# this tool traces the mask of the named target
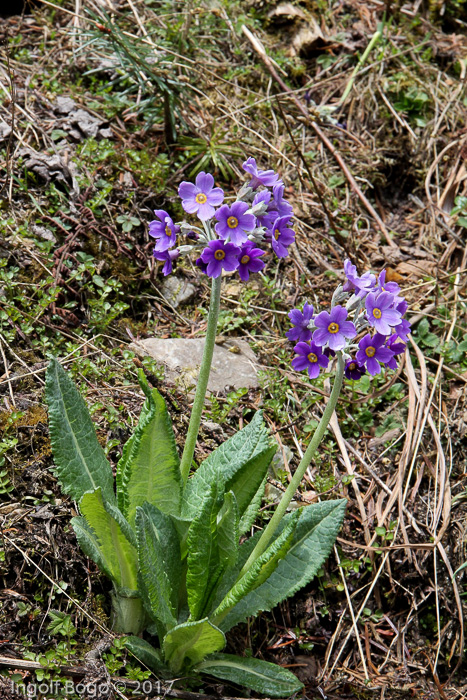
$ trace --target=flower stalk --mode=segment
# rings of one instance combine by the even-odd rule
[[[342,352],[337,352],[337,366],[335,378],[331,394],[320,421],[313,435],[312,439],[274,513],[239,575],[239,579],[247,572],[250,567],[266,550],[290,503],[297,490],[304,475],[324,435],[336,406],[342,386],[344,374],[344,361]]]
[[[183,484],[186,484],[192,462],[200,425],[211,367],[213,357],[219,312],[221,288],[221,276],[212,279],[211,293],[207,327],[205,342],[199,376],[186,439],[180,466],[180,470]]]

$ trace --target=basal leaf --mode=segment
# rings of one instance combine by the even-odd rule
[[[133,591],[137,589],[137,551],[129,542],[123,530],[128,530],[122,515],[114,505],[112,509],[114,515],[109,513],[107,505],[103,499],[100,487],[95,491],[84,494],[79,504],[80,511],[94,534],[94,540],[105,563],[105,570],[114,582],[118,588],[125,588]]]
[[[303,685],[293,673],[275,664],[252,658],[245,658],[227,654],[214,654],[197,666],[196,670],[222,680],[229,681],[257,692],[271,697],[286,698],[302,689]]]
[[[142,373],[138,379],[147,397],[143,408],[139,422],[134,434],[125,445],[122,456],[117,468],[117,489],[119,505],[130,524],[134,525],[137,507],[148,501],[166,514],[178,514],[180,510],[180,495],[181,491],[179,465],[179,460],[171,423],[163,398],[156,389],[150,389]]]
[[[169,677],[170,671],[164,663],[162,657],[161,650],[155,648],[145,640],[135,636],[129,636],[125,638],[125,646],[137,659],[155,673],[158,677]]]
[[[224,502],[218,515],[217,524],[217,529],[219,560],[220,566],[223,568],[235,566],[238,558],[239,538],[239,524],[238,509],[234,493],[231,491],[225,494]]]
[[[256,492],[264,476],[265,468],[264,463],[269,456],[271,448],[267,432],[260,411],[258,411],[249,425],[238,432],[217,448],[200,466],[192,477],[188,480],[183,497],[182,508],[182,515],[190,519],[195,517],[211,484],[221,477],[227,491],[233,490],[238,500],[240,494],[242,502],[238,504],[240,515],[244,511]],[[251,497],[245,494],[245,477],[247,473],[250,477]],[[253,459],[264,453],[266,458]]]
[[[213,576],[208,589],[209,594],[203,607],[203,613],[209,615],[210,610],[214,609],[221,600],[234,581],[232,581],[232,577],[237,570],[236,563],[237,565],[239,546],[239,527],[238,510],[234,494],[231,490],[225,495],[224,502],[217,518],[217,556],[219,564],[218,569]],[[223,591],[223,595],[219,593],[219,587]]]
[[[267,471],[264,476],[264,477],[250,503],[244,512],[240,520],[239,527],[239,534],[242,535],[248,532],[257,518],[264,494],[267,480]]]
[[[166,661],[174,673],[178,673],[184,666],[196,664],[203,660],[206,656],[223,648],[226,642],[224,634],[206,618],[198,621],[190,621],[179,625],[168,632],[163,641],[163,649]]]
[[[70,521],[80,546],[85,555],[95,562],[100,570],[111,579],[113,579],[110,562],[107,561],[100,547],[100,544],[94,531],[87,523],[84,517],[75,517]]]
[[[263,584],[250,592],[232,608],[219,625],[225,632],[246,618],[264,610],[270,610],[283,600],[292,595],[312,580],[329,555],[343,521],[347,501],[343,499],[313,504],[299,510],[299,517],[290,549],[275,570]],[[295,514],[288,514],[282,521],[281,528],[286,527]],[[240,560],[247,558],[251,545],[247,541],[245,553],[240,552]]]
[[[85,402],[79,393],[72,380],[54,357],[49,363],[46,375],[46,395],[49,411],[49,431],[55,463],[54,471],[64,491],[78,502],[85,493],[100,488],[104,499],[108,502],[115,503],[114,487],[112,469],[99,442]]]
[[[220,575],[220,566],[218,544],[217,519],[222,503],[223,486],[216,480],[211,483],[199,512],[190,525],[187,537],[187,574],[186,578],[188,602],[192,619],[196,619],[201,616],[208,598]]]
[[[214,623],[224,629],[222,622],[230,610],[236,606],[246,595],[262,584],[269,578],[281,559],[285,556],[291,544],[294,532],[299,515],[296,511],[281,532],[260,557],[254,562],[246,573],[236,582],[210,617]]]
[[[177,624],[178,593],[180,584],[181,570],[180,550],[178,536],[171,519],[155,507],[149,504],[145,504],[137,509],[136,518],[136,526],[138,542],[139,580],[141,594],[147,611],[153,619],[160,621],[164,625],[166,630]]]
[[[235,474],[228,482],[226,487],[234,492],[237,501],[239,513],[242,516],[248,508],[258,491],[267,474],[269,466],[277,450],[277,446],[275,445],[256,454],[240,469]]]

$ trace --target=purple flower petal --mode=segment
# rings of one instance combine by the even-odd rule
[[[206,173],[203,171],[198,174],[195,181],[196,183],[196,187],[200,189],[205,195],[213,188],[214,184],[214,178],[211,173]]]

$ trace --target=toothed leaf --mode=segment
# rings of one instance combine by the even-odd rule
[[[114,487],[112,469],[99,442],[85,402],[73,382],[54,357],[48,365],[46,376],[46,395],[49,411],[49,432],[55,462],[54,471],[64,491],[78,502],[85,493],[100,488],[104,499],[111,503],[115,503]]]

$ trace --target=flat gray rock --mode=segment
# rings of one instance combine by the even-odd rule
[[[165,367],[165,375],[168,380],[179,384],[189,390],[196,386],[204,344],[204,339],[164,339],[150,338],[130,343],[130,349],[140,356],[149,355]],[[257,374],[259,367],[258,359],[246,341],[234,339],[230,339],[221,345],[215,345],[212,367],[207,390],[212,393],[222,392],[244,388],[259,388],[259,383]]]

